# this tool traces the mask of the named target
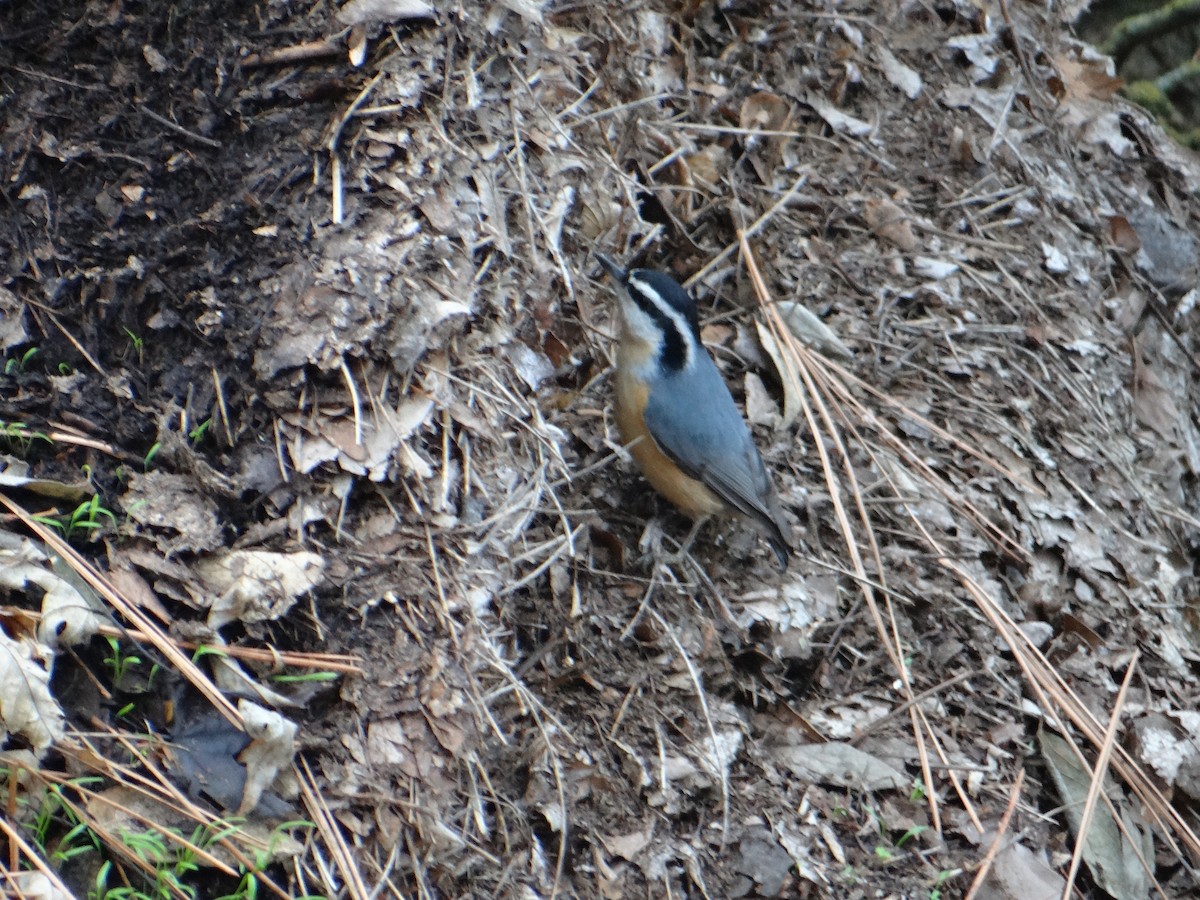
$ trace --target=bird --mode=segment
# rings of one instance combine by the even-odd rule
[[[737,512],[759,525],[784,570],[792,550],[791,532],[771,479],[747,425],[717,367],[701,340],[698,311],[694,300],[680,284],[661,271],[639,268],[627,270],[600,252],[595,255],[617,286],[621,325],[614,380],[615,416],[620,436],[650,485],[696,522],[682,547],[686,550],[701,525],[711,516]]]

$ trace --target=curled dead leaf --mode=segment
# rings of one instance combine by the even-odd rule
[[[900,62],[886,46],[880,45],[875,48],[885,78],[911,100],[919,96],[922,89],[922,81],[920,76],[916,71]]]
[[[251,738],[251,743],[241,752],[239,759],[246,767],[246,780],[242,799],[237,815],[246,815],[255,809],[262,794],[274,785],[281,774],[289,769],[295,752],[296,724],[280,714],[245,700],[239,700],[238,707],[245,723],[246,732]]]
[[[208,624],[215,629],[233,621],[256,622],[275,620],[287,612],[300,596],[322,583],[324,577],[325,561],[320,555],[310,552],[280,553],[256,550],[234,550],[197,561],[195,569],[210,589],[212,600]]]
[[[786,348],[781,348],[774,335],[763,323],[755,321],[757,333],[764,350],[776,368],[784,394],[784,401],[780,427],[785,429],[790,427],[799,415],[802,407],[800,400],[804,388],[798,376],[798,361],[792,359],[785,361],[784,354],[792,352]]]
[[[50,672],[43,658],[48,649],[26,638],[14,640],[0,630],[0,740],[7,744],[10,735],[20,735],[38,756],[64,735],[64,714],[49,690]]]
[[[912,230],[908,214],[891,200],[870,198],[864,203],[864,213],[868,226],[875,235],[888,241],[906,252],[913,252],[917,247],[917,240]]]
[[[790,105],[778,95],[767,91],[759,91],[746,98],[741,107],[739,121],[740,127],[749,131],[783,131],[791,115]]]
[[[1120,249],[1129,252],[1137,252],[1141,247],[1141,242],[1135,229],[1126,217],[1121,215],[1108,216],[1109,234],[1111,242]]]
[[[778,311],[791,332],[795,336],[806,344],[821,352],[831,354],[848,360],[853,359],[853,353],[821,319],[801,303],[787,301],[783,301],[777,304]]]

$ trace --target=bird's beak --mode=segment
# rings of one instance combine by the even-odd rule
[[[628,275],[627,270],[622,268],[609,257],[596,250],[594,254],[607,273],[617,282],[622,285],[626,283]]]

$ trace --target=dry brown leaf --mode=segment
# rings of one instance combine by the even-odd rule
[[[1190,231],[1175,224],[1171,217],[1153,205],[1141,204],[1130,209],[1128,216],[1129,223],[1135,231],[1140,247],[1135,254],[1135,263],[1138,269],[1155,284],[1176,297],[1195,287],[1200,269],[1200,243]]]
[[[1200,713],[1189,710],[1176,710],[1171,718],[1159,713],[1148,713],[1135,720],[1132,731],[1136,734],[1138,755],[1142,762],[1151,767],[1159,778],[1168,786],[1175,787],[1177,778],[1185,764],[1192,764],[1200,754]],[[1194,800],[1197,796],[1191,789],[1187,792]]]
[[[843,112],[821,98],[813,97],[808,101],[814,110],[834,132],[845,134],[855,137],[866,137],[870,135],[873,129],[872,124]]]
[[[785,363],[783,355],[788,350],[780,347],[771,331],[762,323],[756,320],[755,325],[759,340],[764,350],[774,365],[784,392],[784,400],[780,428],[787,430],[794,422],[802,410],[801,397],[804,389],[796,371],[797,365],[794,360],[790,366]]]
[[[1142,424],[1150,428],[1166,441],[1176,438],[1180,414],[1171,392],[1163,384],[1155,372],[1135,357],[1133,384],[1134,410],[1136,419]]]
[[[1112,61],[1093,50],[1081,50],[1072,55],[1061,55],[1054,58],[1061,77],[1052,79],[1050,85],[1060,103],[1060,118],[1064,123],[1077,129],[1081,139],[1088,143],[1106,145],[1116,156],[1123,156],[1132,150],[1134,146],[1124,133],[1120,113],[1110,100],[1121,84],[1120,80],[1108,74],[1107,68]]]
[[[239,754],[239,761],[246,767],[246,781],[242,800],[237,815],[247,815],[255,809],[263,793],[274,785],[281,774],[289,771],[294,754],[297,725],[280,714],[245,700],[239,700],[238,708],[244,720],[246,733],[251,737],[251,743]]]
[[[89,496],[93,490],[86,481],[81,480],[73,484],[52,480],[33,478],[29,475],[30,467],[27,461],[5,454],[0,454],[0,487],[9,488],[21,488],[43,496],[66,501],[77,502]]]
[[[637,856],[650,843],[654,830],[651,826],[645,830],[632,832],[622,835],[598,835],[608,852],[629,861],[634,861]]]
[[[992,77],[1001,63],[996,48],[996,34],[991,31],[977,34],[958,35],[946,41],[946,46],[961,52],[969,64],[970,79],[976,83]]]
[[[891,200],[870,198],[865,202],[864,211],[868,226],[873,233],[895,245],[906,252],[913,252],[917,247],[917,240],[912,230],[908,214]]]
[[[143,58],[152,71],[157,74],[162,74],[170,68],[170,64],[163,54],[151,45],[147,44],[142,47]]]
[[[10,871],[5,873],[5,882],[9,889],[13,892],[10,896],[26,900],[71,900],[71,895],[58,888],[47,875],[38,871],[26,870],[28,871]]]
[[[234,621],[250,623],[276,620],[286,613],[302,595],[320,585],[324,581],[325,559],[318,554],[305,551],[286,553],[256,550],[233,550],[199,560],[195,564],[196,573],[205,581],[210,591],[211,605],[208,623],[214,629]]]
[[[780,301],[777,306],[779,312],[790,332],[806,344],[820,351],[846,359],[853,359],[853,354],[833,331],[816,315],[800,302]]]
[[[718,144],[708,144],[699,151],[686,158],[691,171],[694,176],[710,185],[719,185],[729,164],[729,153],[726,148]]]
[[[173,619],[161,602],[149,584],[126,559],[124,555],[114,556],[112,567],[108,574],[108,578],[117,592],[135,606],[154,615],[162,624],[170,626]]]
[[[25,343],[28,339],[28,334],[25,328],[25,306],[10,289],[0,286],[0,351],[4,351],[11,347]]]
[[[214,682],[220,690],[231,696],[251,698],[264,706],[277,709],[303,708],[304,704],[298,700],[267,687],[263,681],[248,674],[239,661],[229,656],[214,654],[211,663]],[[219,635],[214,634],[202,639],[205,644],[218,651],[224,644]]]
[[[884,790],[903,790],[911,783],[908,777],[888,763],[847,743],[830,742],[822,744],[799,745],[776,748],[775,759],[796,776],[805,780],[855,790],[879,791]]]
[[[754,137],[755,132],[786,132],[792,130],[793,120],[791,104],[779,95],[766,91],[759,91],[746,98],[740,110],[739,125],[751,134],[745,138],[747,152],[744,157],[755,169],[760,178],[769,183],[771,172],[782,160],[783,151],[789,138],[782,134],[769,134],[764,137]]]
[[[1105,782],[1110,782],[1102,789],[1112,797],[1122,821],[1119,826],[1107,803],[1097,803],[1083,842],[1082,859],[1098,883],[1113,897],[1149,897],[1151,877],[1137,858],[1139,852],[1144,860],[1154,860],[1154,848],[1150,828],[1115,795],[1115,787],[1108,776],[1102,773]],[[1063,804],[1063,812],[1078,837],[1084,807],[1094,775],[1088,767],[1083,765],[1064,739],[1043,729],[1039,734],[1043,758]]]
[[[1054,57],[1054,63],[1062,79],[1056,83],[1052,81],[1051,86],[1058,98],[1067,103],[1076,103],[1086,100],[1110,101],[1123,85],[1122,80],[1107,71],[1112,64],[1111,58],[1098,55],[1084,59],[1074,55],[1061,54]]]
[[[0,630],[0,742],[7,743],[11,735],[18,735],[29,744],[33,751],[39,756],[64,734],[64,714],[49,690],[50,674],[48,666],[49,649],[26,638],[15,640]]]
[[[38,640],[48,648],[83,643],[110,621],[104,608],[87,585],[81,582],[71,569],[54,563],[32,540],[0,531],[0,587],[15,591],[27,592],[34,588],[41,592],[41,617],[38,627]]]
[[[1050,864],[1044,854],[1036,854],[1020,843],[1011,843],[998,854],[981,889],[976,894],[977,900],[1060,900],[1066,882]]]
[[[214,503],[197,489],[193,482],[183,476],[159,471],[153,471],[142,475],[131,475],[127,492],[121,498],[122,505],[130,519],[141,526],[158,530],[167,534],[154,534],[155,538],[167,554],[188,550],[210,550],[223,544],[223,537]]]
[[[749,131],[779,131],[784,129],[790,117],[790,104],[779,95],[766,91],[759,91],[746,98],[741,107],[739,118],[740,127]]]
[[[1113,215],[1108,217],[1110,241],[1119,249],[1129,252],[1135,252],[1141,248],[1141,243],[1137,232],[1126,217],[1121,215]]]
[[[744,379],[745,407],[745,416],[749,424],[774,428],[779,418],[778,408],[774,400],[766,389],[760,377],[752,372],[748,372]]]
[[[883,45],[876,45],[875,50],[885,77],[889,82],[911,100],[919,96],[922,89],[922,81],[920,76],[916,71],[902,63],[896,58],[889,48]]]
[[[534,23],[541,23],[543,19],[543,10],[546,0],[495,0],[498,4],[527,20]]]

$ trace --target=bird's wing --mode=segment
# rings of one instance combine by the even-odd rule
[[[666,379],[648,399],[644,414],[647,428],[660,449],[688,475],[704,484],[735,510],[779,527],[767,500],[773,493],[767,472],[742,417],[714,365],[708,364],[688,373],[688,377]]]

